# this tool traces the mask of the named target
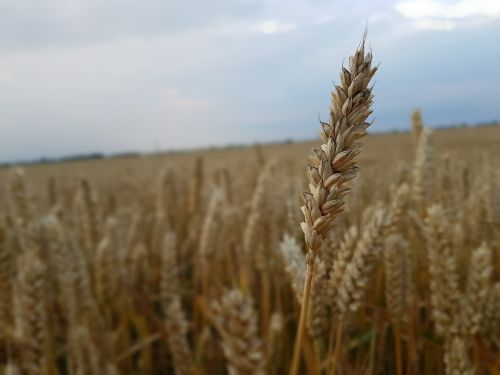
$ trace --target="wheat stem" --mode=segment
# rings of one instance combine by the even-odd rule
[[[316,254],[314,251],[308,254],[306,277],[304,285],[304,289],[301,306],[298,328],[294,346],[294,350],[292,359],[292,363],[290,371],[290,375],[294,375],[298,374],[299,367],[300,365],[301,347],[306,326],[306,318],[308,310],[309,303],[309,299],[311,288],[314,270]]]

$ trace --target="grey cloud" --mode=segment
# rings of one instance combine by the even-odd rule
[[[263,8],[263,0],[222,0],[214,1],[192,0],[173,1],[151,0],[77,0],[73,1],[59,0],[38,1],[34,0],[3,0],[0,4],[0,42],[3,47],[19,48],[24,45],[38,46],[81,43],[125,37],[143,36],[196,29],[227,22],[232,22],[236,19],[244,19],[256,14]]]

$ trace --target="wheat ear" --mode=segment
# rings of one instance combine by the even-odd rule
[[[385,228],[385,213],[382,208],[378,208],[372,217],[372,220],[364,231],[361,238],[356,247],[354,255],[351,261],[347,266],[339,288],[336,301],[340,320],[345,321],[348,313],[353,313],[357,311],[360,306],[373,269],[378,258],[382,250],[383,242],[383,236]]]
[[[81,190],[86,210],[86,221],[87,219],[86,226],[85,237],[87,241],[87,245],[90,250],[94,252],[97,245],[100,237],[100,224],[99,207],[97,199],[96,191],[90,182],[90,181],[85,178],[81,180]]]
[[[168,335],[168,344],[173,360],[175,375],[186,375],[191,374],[191,371],[193,356],[187,340],[188,326],[184,311],[182,309],[180,298],[176,295],[167,306],[166,309],[166,327]]]
[[[13,217],[25,225],[29,223],[33,214],[27,185],[24,170],[21,168],[17,168],[11,171],[9,178],[8,190],[10,194],[13,213],[12,211]]]
[[[243,247],[245,252],[245,256],[250,259],[254,258],[259,249],[262,240],[264,220],[263,221],[266,211],[266,194],[273,176],[273,164],[269,162],[258,176],[257,184],[252,197],[249,216],[248,217],[243,234]]]
[[[216,251],[217,243],[217,235],[219,228],[219,224],[220,204],[223,198],[222,191],[215,188],[212,192],[212,196],[211,196],[207,211],[204,218],[199,241],[199,262],[202,281],[202,288],[206,288],[208,284],[210,272],[209,262],[213,257]]]
[[[500,310],[500,282],[497,282],[489,289],[487,298],[485,304],[483,308],[483,318],[481,322],[481,334],[489,340],[497,343],[497,347],[500,347],[500,314],[498,313]]]
[[[447,219],[444,211],[442,207],[438,205],[434,205],[429,208],[426,223],[426,230],[429,264],[431,304],[432,312],[438,334],[445,335],[450,334],[454,324],[453,317],[453,312],[456,307],[459,296],[456,260],[454,256],[447,230]]]
[[[224,355],[228,362],[227,368],[230,375],[242,375],[246,374],[261,375],[265,374],[264,367],[265,363],[263,353],[263,348],[262,343],[258,336],[257,327],[257,317],[253,307],[253,302],[249,297],[245,297],[240,291],[234,289],[225,293],[219,301],[215,301],[212,305],[212,313],[215,326],[221,338],[221,345]]]
[[[7,375],[22,375],[21,372],[21,371],[18,365],[14,363],[7,363],[4,369],[4,374]]]
[[[162,304],[165,306],[169,306],[174,297],[179,294],[179,281],[178,277],[179,269],[177,259],[177,240],[174,232],[169,231],[164,234],[162,249],[162,260],[160,278],[160,292]]]
[[[336,303],[337,296],[341,282],[347,267],[354,254],[358,237],[358,231],[356,226],[351,226],[345,233],[331,271],[329,279],[329,297],[332,304],[334,313],[338,314],[338,311]]]
[[[188,199],[187,206],[188,212],[191,217],[195,215],[200,210],[202,201],[202,192],[204,181],[204,165],[202,157],[197,157],[196,161],[194,173],[190,182],[188,193]]]
[[[280,244],[280,249],[283,256],[286,271],[291,281],[291,285],[299,303],[302,302],[303,287],[306,273],[305,258],[300,246],[292,236],[285,234],[284,238]]]
[[[104,304],[109,301],[115,296],[118,289],[118,286],[116,282],[116,274],[113,269],[117,266],[116,257],[117,257],[116,250],[112,245],[112,240],[107,236],[101,240],[97,248],[95,262],[95,285],[96,295],[100,302]]]
[[[454,336],[448,340],[445,345],[445,355],[444,359],[446,366],[446,375],[473,375],[475,372],[470,360],[468,352],[467,342],[463,338],[458,336]]]
[[[421,112],[418,108],[412,112],[411,118],[412,126],[412,133],[415,143],[418,144],[421,135],[423,130],[422,117]]]
[[[489,289],[491,286],[491,277],[493,269],[492,264],[492,254],[491,249],[485,244],[483,244],[473,252],[470,261],[467,283],[467,287],[464,298],[460,298],[461,306],[460,310],[461,314],[460,328],[465,335],[472,336],[476,335],[480,330],[484,307],[487,300]]]
[[[385,294],[387,307],[393,318],[397,321],[404,317],[405,310],[409,307],[413,293],[412,278],[412,256],[410,250],[409,244],[401,234],[401,230],[404,213],[407,207],[406,203],[409,191],[408,185],[404,183],[397,188],[391,207],[389,222],[386,235],[384,258],[385,284]]]
[[[388,309],[395,321],[399,321],[405,318],[406,310],[411,304],[411,300],[413,292],[412,281],[412,264],[410,251],[408,242],[399,234],[392,234],[386,240],[386,245],[384,253],[385,289],[385,296]]]
[[[364,40],[349,61],[349,70],[343,67],[340,76],[341,83],[335,87],[330,108],[330,123],[321,123],[321,138],[323,142],[319,148],[313,149],[310,159],[308,171],[309,191],[302,194],[304,205],[301,207],[305,220],[301,225],[308,249],[307,270],[302,303],[296,337],[291,369],[291,375],[298,374],[301,348],[304,332],[310,292],[316,254],[321,244],[321,240],[325,239],[337,215],[343,210],[344,200],[350,189],[344,185],[357,175],[356,158],[361,151],[362,145],[357,141],[366,135],[366,131],[370,124],[365,121],[371,113],[371,106],[373,98],[370,82],[378,67],[372,67],[372,56],[370,52],[365,54]]]
[[[413,172],[413,193],[414,197],[420,217],[425,217],[425,208],[429,203],[433,201],[434,184],[435,180],[434,171],[434,154],[431,139],[432,131],[428,128],[424,128],[418,142],[416,151],[415,162]]]
[[[132,250],[129,256],[129,261],[128,268],[129,272],[130,284],[131,285],[142,293],[146,293],[150,292],[149,286],[150,274],[150,265],[148,257],[148,250],[146,246],[142,243],[137,243]]]
[[[46,270],[37,253],[38,249],[34,248],[29,248],[18,260],[19,278],[16,293],[18,299],[16,309],[16,328],[21,345],[22,368],[27,375],[37,375],[44,372],[47,334],[47,323],[44,274]]]
[[[101,366],[98,350],[92,340],[89,332],[87,328],[82,326],[74,326],[70,332],[69,343],[69,360],[71,364],[72,372],[76,375],[84,375],[89,374],[104,375],[104,371]]]
[[[11,247],[8,244],[7,230],[3,222],[0,220],[0,328],[5,331],[7,327],[10,327],[12,323],[11,317],[12,319],[11,309],[13,294],[13,284],[14,259]]]

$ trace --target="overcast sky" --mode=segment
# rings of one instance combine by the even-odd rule
[[[59,156],[93,151],[114,152],[129,150],[145,151],[274,140],[312,138],[318,134],[318,116],[326,119],[330,91],[343,61],[356,47],[367,24],[369,29],[368,42],[380,67],[375,86],[375,131],[408,128],[411,109],[421,107],[426,123],[433,125],[487,121],[500,118],[500,0],[341,0],[39,0],[0,0],[0,161]]]

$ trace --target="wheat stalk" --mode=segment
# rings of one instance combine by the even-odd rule
[[[313,340],[320,340],[324,333],[328,331],[330,321],[329,308],[330,303],[328,293],[324,292],[327,290],[328,283],[326,266],[320,259],[316,265],[316,269],[313,278],[311,290],[311,300],[309,312],[308,327],[310,335]]]

